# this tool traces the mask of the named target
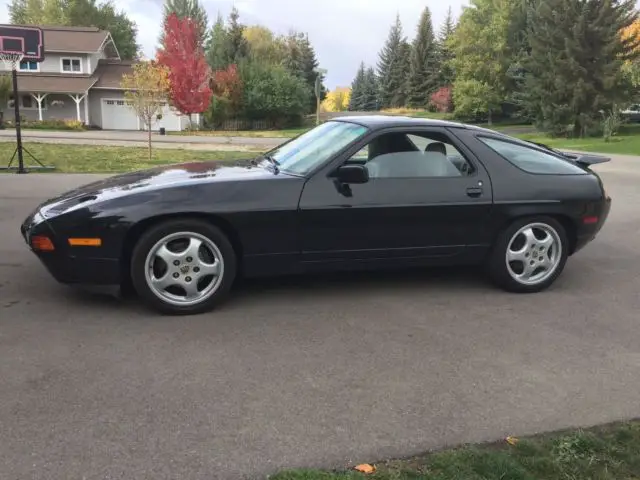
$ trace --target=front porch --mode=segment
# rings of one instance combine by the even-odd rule
[[[90,125],[90,114],[89,91],[98,79],[91,76],[82,76],[72,77],[65,75],[49,73],[45,74],[34,74],[28,75],[21,72],[18,76],[18,88],[19,92],[18,99],[21,113],[27,119],[40,121],[53,120],[65,120],[81,122]]]
[[[46,121],[47,120],[60,120],[77,121],[88,125],[90,124],[89,101],[89,91],[78,93],[21,92],[19,93],[20,111],[21,115],[30,120]],[[13,108],[13,97],[8,104],[11,109]]]

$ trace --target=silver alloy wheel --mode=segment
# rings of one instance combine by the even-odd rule
[[[559,235],[555,229],[546,223],[532,223],[522,227],[514,234],[508,244],[506,252],[506,263],[508,271],[512,278],[522,285],[536,285],[545,281],[554,274],[561,261],[563,245]]]
[[[165,302],[177,306],[190,306],[203,302],[212,296],[220,286],[224,273],[224,262],[221,252],[215,243],[205,236],[194,232],[178,232],[166,236],[157,242],[149,252],[145,262],[145,279],[151,291],[159,298]]]

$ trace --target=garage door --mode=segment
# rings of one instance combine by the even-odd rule
[[[125,130],[139,130],[139,124],[138,119],[135,113],[131,108],[127,106],[124,100],[118,100],[104,99],[102,105],[102,129]]]

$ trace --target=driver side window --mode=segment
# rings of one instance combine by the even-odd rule
[[[473,170],[470,164],[454,145],[446,135],[440,132],[422,133],[393,133],[381,134],[351,157],[347,163],[365,164],[371,179],[390,178],[423,178],[446,177],[460,177],[470,175]]]

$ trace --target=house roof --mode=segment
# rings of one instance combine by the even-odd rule
[[[99,79],[94,86],[94,88],[109,89],[121,89],[120,85],[122,80],[123,75],[133,73],[133,66],[135,62],[100,60],[97,67],[94,75]]]
[[[51,26],[42,26],[45,48],[45,52],[59,52],[72,53],[97,52],[110,36],[109,32],[101,30],[96,27],[73,27]]]
[[[45,56],[47,52],[68,53],[93,53],[99,51],[102,46],[107,44],[111,40],[111,36],[109,32],[95,27],[79,27],[59,26],[39,25],[43,33]],[[119,57],[115,48],[107,54],[113,54],[115,58]],[[18,27],[28,27],[28,25],[14,25]]]
[[[84,93],[96,83],[97,79],[96,75],[77,75],[73,76],[62,74],[49,73],[39,74],[26,74],[18,73],[18,88],[20,92],[29,93]]]

